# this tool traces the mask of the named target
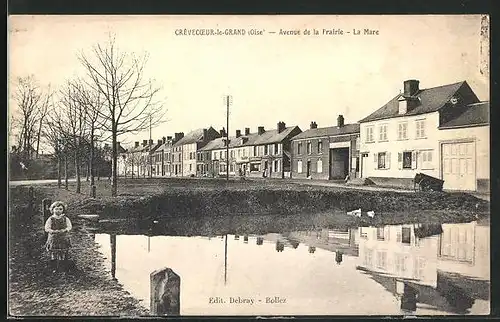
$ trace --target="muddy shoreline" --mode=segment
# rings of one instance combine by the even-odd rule
[[[112,279],[104,264],[104,257],[100,254],[97,246],[92,237],[84,228],[81,221],[73,217],[74,228],[71,237],[75,250],[70,250],[70,258],[76,267],[66,273],[52,273],[48,266],[49,259],[43,247],[45,238],[42,228],[43,217],[38,209],[42,198],[53,196],[35,188],[35,211],[30,210],[26,201],[27,187],[10,189],[9,220],[8,224],[9,242],[8,252],[9,260],[9,288],[8,301],[9,315],[18,317],[25,316],[105,316],[128,317],[144,316],[149,314],[147,309],[136,299],[131,296],[117,281]]]

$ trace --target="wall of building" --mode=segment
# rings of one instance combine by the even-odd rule
[[[438,141],[439,133],[439,116],[438,112],[421,115],[399,117],[390,119],[364,123],[360,124],[360,153],[368,153],[368,157],[363,157],[361,161],[362,173],[362,177],[408,178],[413,179],[417,173],[421,172],[435,177],[439,177],[439,145]],[[407,151],[422,151],[424,150],[432,151],[432,162],[428,162],[423,168],[423,162],[419,162],[419,153],[415,155],[417,159],[415,167],[403,170],[401,162],[398,161],[398,154]],[[398,124],[401,122],[407,122],[407,139],[398,140]],[[425,138],[416,138],[417,127],[416,120],[425,120]],[[387,167],[384,169],[378,169],[378,157],[375,156],[380,152],[387,153],[386,163]],[[387,124],[387,141],[380,141],[379,136],[379,129],[382,124]],[[367,142],[367,128],[374,125],[374,130],[373,134],[374,142]]]
[[[184,144],[182,147],[182,174],[184,177],[188,177],[192,175],[195,176],[196,174],[196,165],[197,161],[196,158],[197,148],[197,144],[195,143],[191,143],[193,144]]]
[[[477,190],[489,190],[490,174],[490,126],[477,126],[475,127],[449,129],[443,129],[439,130],[437,140],[439,144],[444,143],[452,143],[460,140],[471,141],[475,143],[475,163],[477,186]],[[439,161],[438,172],[439,178],[442,178],[443,165]],[[438,159],[441,160],[441,154]],[[441,149],[438,150],[442,153]]]
[[[407,184],[413,184],[413,179],[417,173],[423,173],[438,178],[443,178],[442,171],[442,155],[441,144],[462,141],[470,141],[475,143],[477,187],[481,190],[489,188],[489,126],[473,127],[450,129],[439,129],[439,112],[434,112],[423,115],[402,117],[365,123],[361,123],[361,142],[360,147],[361,153],[367,153],[368,157],[363,157],[360,161],[362,176],[374,179],[375,183],[392,182],[384,179],[398,179],[407,179]],[[411,168],[403,169],[403,163],[399,157],[404,151],[413,152],[412,157],[413,161]],[[408,139],[404,140],[398,140],[398,124],[403,121],[408,123],[407,131]],[[425,138],[416,139],[416,121],[425,119]],[[386,152],[386,169],[378,169],[378,152]],[[387,124],[387,141],[379,141],[379,128],[381,124]],[[374,136],[375,142],[366,143],[367,126],[374,126]],[[432,156],[432,161],[424,160],[428,158],[429,152]],[[427,153],[425,159],[423,153]]]
[[[323,137],[321,138],[314,138],[297,140],[293,140],[291,146],[291,160],[292,164],[291,169],[291,174],[292,178],[303,179],[307,179],[307,162],[311,161],[310,175],[312,179],[320,179],[329,180],[329,137]],[[307,145],[310,141],[311,145],[311,153],[307,154]],[[318,142],[321,142],[322,146],[322,151],[318,151]],[[298,147],[300,143],[302,145],[300,154],[298,154]],[[318,161],[320,161],[321,165],[318,169]]]

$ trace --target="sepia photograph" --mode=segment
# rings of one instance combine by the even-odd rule
[[[490,16],[485,14],[449,15],[8,15],[8,79],[7,318],[47,317],[270,316],[372,316],[397,317],[490,315]]]

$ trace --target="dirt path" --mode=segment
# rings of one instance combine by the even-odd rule
[[[27,186],[11,189],[10,201],[9,226],[9,315],[14,316],[93,316],[97,315],[110,316],[134,316],[147,315],[148,311],[116,282],[105,269],[103,256],[99,253],[91,235],[86,233],[78,220],[74,219],[74,230],[72,234],[72,243],[79,249],[72,251],[71,258],[74,262],[76,267],[67,273],[52,273],[48,266],[48,258],[43,249],[45,237],[41,228],[43,220],[39,211],[33,214],[22,200],[27,194]],[[35,205],[39,205],[42,196],[38,196]]]

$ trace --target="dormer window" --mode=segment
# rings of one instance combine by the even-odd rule
[[[407,100],[403,97],[401,96],[398,101],[399,105],[398,113],[401,115],[406,114],[408,110],[408,104]]]

